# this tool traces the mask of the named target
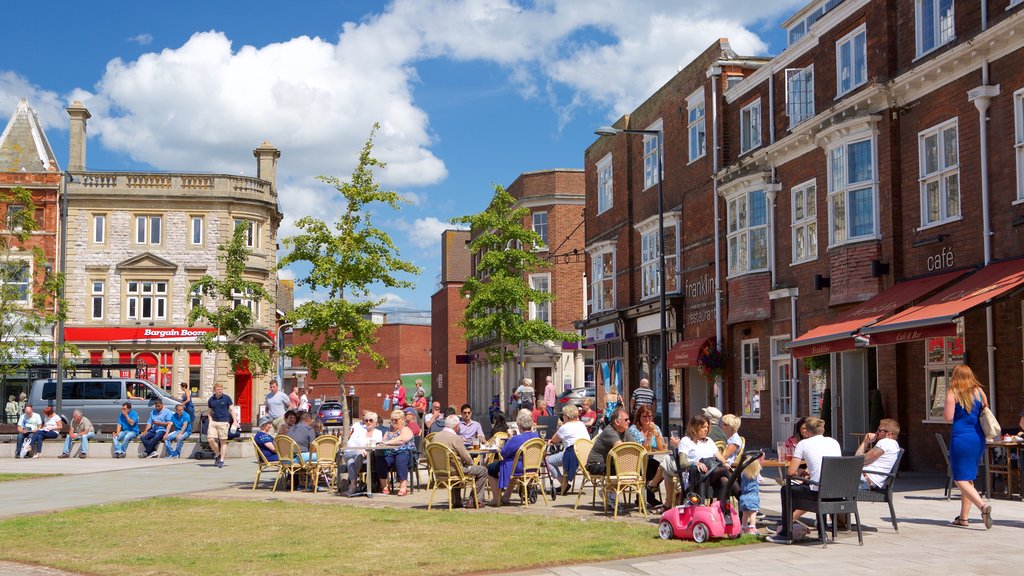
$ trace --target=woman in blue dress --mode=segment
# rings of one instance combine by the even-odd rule
[[[986,505],[974,485],[977,474],[978,464],[984,452],[986,440],[980,424],[980,414],[984,406],[988,405],[986,396],[980,384],[969,367],[965,365],[958,365],[953,371],[947,392],[944,413],[945,420],[952,423],[952,432],[949,450],[950,463],[954,480],[961,492],[961,512],[951,523],[957,526],[969,526],[969,511],[973,503],[980,511],[987,530],[992,527],[991,506]]]

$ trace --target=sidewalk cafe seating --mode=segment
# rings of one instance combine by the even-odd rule
[[[826,546],[825,524],[824,519],[826,515],[832,515],[832,540],[836,539],[836,517],[853,513],[857,524],[858,543],[863,546],[862,526],[857,505],[857,499],[864,461],[864,456],[850,456],[846,457],[823,457],[819,483],[808,478],[786,475],[784,479],[784,488],[788,493],[788,505],[783,512],[783,522],[790,522],[793,510],[797,509],[815,513],[817,517],[817,525],[822,546]],[[794,495],[792,491],[793,487],[801,484],[818,487],[812,494]],[[792,543],[792,530],[787,530],[789,538],[788,543]]]
[[[871,474],[886,477],[884,487],[867,490],[859,489],[857,498],[859,502],[883,502],[887,503],[889,507],[891,520],[894,530],[898,532],[898,527],[897,520],[893,505],[893,489],[902,458],[905,452],[905,449],[900,449],[892,468],[889,473],[885,474],[877,472],[871,472]]]
[[[294,491],[295,474],[304,474],[307,468],[306,463],[301,461],[299,448],[296,442],[291,438],[284,434],[280,434],[274,437],[274,441],[275,447],[279,456],[279,473],[272,490],[276,491],[278,482],[284,476],[288,476],[290,491]]]
[[[518,489],[524,504],[528,508],[530,487],[535,487],[547,505],[547,498],[544,492],[540,475],[540,471],[544,464],[544,459],[546,451],[546,442],[540,438],[534,438],[524,443],[518,450],[513,460],[512,473],[510,480],[510,489],[514,490]],[[515,470],[521,470],[518,474]]]
[[[623,497],[631,492],[636,493],[639,509],[646,518],[646,499],[644,495],[645,485],[645,467],[647,456],[646,450],[639,444],[634,442],[624,442],[615,446],[609,451],[606,461],[607,474],[604,481],[604,511],[607,512],[608,498],[609,491],[616,495],[613,517],[617,517],[618,507],[623,501]]]
[[[251,437],[250,441],[254,449],[257,459],[258,468],[255,480],[253,484],[252,490],[256,489],[262,473],[266,471],[274,471],[275,474],[279,474],[281,461],[269,462],[256,442],[255,437]]]
[[[596,477],[592,476],[586,468],[586,464],[593,447],[593,441],[588,439],[579,439],[574,443],[575,452],[579,465],[579,472],[582,476],[582,479],[574,508],[574,510],[578,509],[581,497],[588,483],[593,490],[592,506],[596,506],[596,498],[599,486],[603,486],[604,480],[604,476]]]
[[[451,491],[469,488],[472,492],[474,504],[479,505],[479,496],[476,491],[475,479],[465,475],[463,468],[455,453],[449,447],[436,443],[427,443],[426,452],[430,477],[428,481],[430,488],[430,497],[427,510],[431,510],[435,492],[440,488],[449,494],[449,511],[454,507],[451,497]]]
[[[324,435],[315,439],[311,447],[311,452],[316,454],[316,460],[307,464],[313,480],[313,492],[317,492],[321,477],[325,478],[329,490],[333,490],[332,482],[337,474],[337,462],[336,457],[341,440],[335,435]]]

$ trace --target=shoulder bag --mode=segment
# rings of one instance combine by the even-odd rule
[[[986,439],[998,438],[1001,433],[1001,427],[996,418],[987,404],[984,404],[979,416],[981,426]]]

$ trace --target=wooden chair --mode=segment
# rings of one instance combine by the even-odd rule
[[[546,450],[546,441],[540,438],[534,438],[526,442],[518,449],[513,461],[512,470],[512,475],[510,479],[510,489],[520,489],[520,495],[525,506],[529,506],[529,487],[534,484],[547,506],[548,504],[539,472],[544,465],[544,458]],[[515,470],[521,466],[522,470],[521,474],[516,474]]]
[[[313,492],[317,492],[321,475],[327,480],[328,488],[333,491],[333,480],[337,474],[337,454],[341,439],[333,435],[324,435],[315,439],[310,448],[311,453],[316,453],[316,460],[308,463],[308,467],[313,479]]]
[[[451,490],[461,490],[465,488],[471,488],[474,503],[479,507],[479,496],[476,491],[476,486],[474,478],[465,475],[461,463],[455,453],[449,447],[436,443],[427,443],[426,450],[430,479],[428,483],[431,491],[427,509],[432,510],[432,504],[436,490],[440,488],[446,491],[449,495],[449,510],[453,509]]]
[[[272,462],[268,461],[266,457],[258,445],[254,436],[251,440],[257,459],[258,470],[253,485],[252,490],[256,489],[262,473],[266,471],[274,471],[276,475],[280,470],[280,461],[276,461]]]
[[[890,472],[884,474],[877,472],[869,472],[872,474],[885,477],[886,479],[884,487],[876,489],[867,490],[859,489],[857,497],[858,502],[883,502],[887,503],[889,507],[891,520],[894,530],[898,532],[898,526],[893,504],[893,488],[905,450],[900,449]]]
[[[604,511],[607,512],[608,495],[610,491],[616,493],[616,499],[613,516],[617,517],[618,508],[625,495],[631,492],[635,493],[638,499],[638,507],[642,514],[646,517],[646,499],[644,494],[645,480],[646,452],[640,444],[633,442],[625,442],[617,445],[610,450],[606,460],[606,468],[608,472],[605,478],[604,503]]]
[[[274,439],[275,447],[279,456],[279,472],[274,484],[273,491],[276,491],[278,481],[284,476],[289,477],[289,483],[290,491],[294,492],[294,479],[296,474],[302,474],[306,469],[305,463],[301,461],[299,448],[296,442],[288,436],[283,434],[278,434]]]
[[[826,546],[825,524],[824,519],[826,515],[832,515],[832,540],[836,539],[836,515],[854,514],[857,525],[858,544],[863,545],[863,538],[857,499],[864,461],[864,456],[850,456],[848,457],[823,457],[819,483],[805,478],[786,475],[784,489],[790,492],[787,509],[783,513],[783,521],[791,519],[794,508],[816,513],[818,530],[822,546]],[[793,486],[800,483],[817,486],[818,490],[806,496],[794,496],[791,491]],[[789,542],[792,542],[792,530],[788,530]]]
[[[579,464],[579,468],[582,479],[574,508],[574,510],[578,509],[581,497],[588,483],[593,489],[592,506],[596,506],[596,497],[598,489],[604,484],[604,477],[595,477],[590,474],[586,467],[586,463],[593,448],[593,441],[586,439],[578,439],[574,445]]]

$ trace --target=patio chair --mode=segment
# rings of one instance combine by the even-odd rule
[[[328,488],[333,490],[333,480],[337,474],[337,454],[341,439],[333,435],[324,435],[315,439],[309,450],[316,455],[316,460],[307,464],[313,480],[313,491],[317,493],[321,475],[327,480]]]
[[[893,504],[893,488],[905,450],[900,449],[890,472],[885,474],[874,472],[870,474],[887,477],[883,487],[869,490],[859,489],[857,498],[859,502],[884,502],[888,504],[890,512],[891,520],[894,530],[898,532],[898,526]]]
[[[434,443],[427,443],[426,452],[430,477],[429,483],[430,491],[430,498],[428,504],[428,510],[432,510],[432,504],[436,490],[441,487],[449,496],[449,510],[454,509],[451,497],[452,490],[461,490],[465,488],[471,488],[474,503],[479,507],[479,496],[476,491],[476,486],[474,478],[465,475],[461,463],[454,452],[445,445]]]
[[[255,440],[253,436],[251,440],[257,459],[258,470],[254,482],[252,490],[256,489],[262,473],[266,471],[274,471],[275,474],[279,473],[280,467],[280,461],[269,462]]]
[[[605,479],[604,500],[604,511],[607,512],[608,492],[614,492],[616,496],[613,516],[617,517],[618,508],[625,495],[631,492],[636,493],[639,509],[646,518],[646,499],[644,495],[645,483],[646,450],[639,444],[634,442],[625,442],[615,446],[608,452],[606,468],[608,472]]]
[[[936,440],[940,447],[940,452],[942,453],[946,467],[946,482],[944,494],[947,501],[950,500],[954,484],[953,479],[951,464],[949,456],[948,446],[944,438],[941,433],[937,432],[935,434]]]
[[[518,450],[514,458],[512,468],[513,472],[510,481],[510,489],[519,489],[524,504],[527,508],[529,504],[529,488],[535,485],[546,505],[548,504],[539,472],[544,465],[544,458],[546,451],[546,442],[540,438],[534,438],[524,443]],[[521,467],[521,473],[514,472]]]
[[[864,461],[864,456],[851,456],[847,457],[823,457],[820,482],[801,477],[786,475],[784,489],[790,492],[789,505],[783,512],[783,522],[789,522],[792,517],[792,511],[796,509],[814,512],[817,517],[817,525],[822,546],[826,546],[825,523],[825,516],[832,515],[832,540],[836,539],[836,515],[854,514],[857,525],[858,543],[863,546],[862,528],[857,503],[857,498]],[[808,485],[817,486],[818,490],[809,495],[792,495],[792,487],[801,483]],[[792,543],[792,530],[788,530],[789,542]]]
[[[290,491],[294,492],[294,479],[296,474],[303,474],[306,470],[306,464],[301,461],[299,448],[296,442],[291,438],[284,434],[280,434],[274,437],[275,447],[279,456],[279,472],[272,491],[276,491],[278,481],[284,476],[289,477],[289,485]]]
[[[593,447],[593,441],[586,439],[578,439],[574,445],[575,451],[579,464],[579,469],[582,479],[574,509],[578,509],[580,499],[588,483],[593,489],[592,506],[596,506],[596,496],[599,487],[603,487],[604,483],[604,476],[594,477],[586,470],[586,464]]]

